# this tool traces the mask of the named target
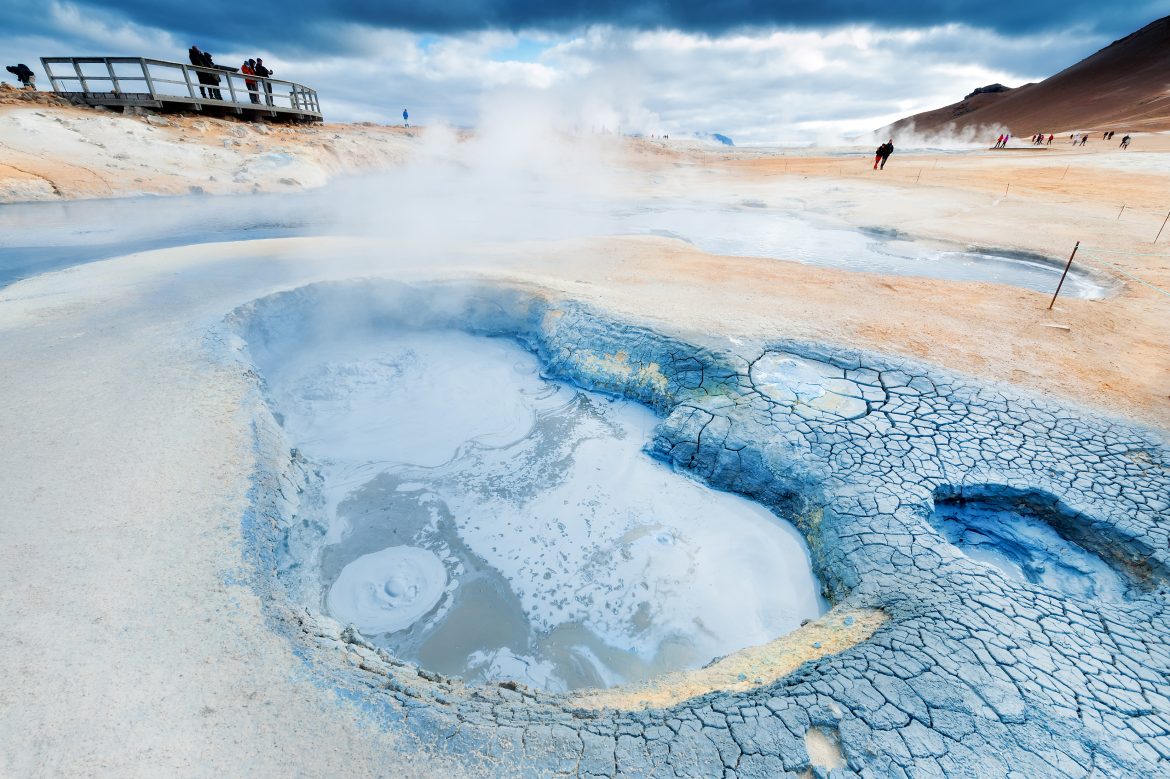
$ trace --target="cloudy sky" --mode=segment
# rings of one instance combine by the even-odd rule
[[[820,141],[866,132],[904,115],[954,102],[975,87],[999,81],[1012,86],[1046,77],[1169,12],[1170,0],[1109,3],[1098,0],[1037,0],[1003,3],[982,0],[648,0],[453,0],[413,2],[403,0],[120,0],[26,3],[0,0],[0,52],[7,65],[23,60],[41,74],[39,56],[118,55],[183,60],[191,43],[212,52],[220,64],[237,65],[247,56],[262,56],[278,76],[317,87],[328,120],[396,122],[407,106],[414,122],[472,125],[486,112],[522,112],[537,104],[574,126],[647,133],[725,133],[740,143]]]

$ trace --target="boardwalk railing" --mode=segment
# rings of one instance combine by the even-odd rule
[[[146,58],[124,57],[49,57],[40,59],[55,93],[80,99],[90,105],[189,108],[200,111],[206,106],[241,114],[249,113],[314,121],[323,119],[316,91],[303,85],[285,80],[248,75],[214,67],[206,67]]]

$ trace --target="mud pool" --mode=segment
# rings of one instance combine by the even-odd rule
[[[257,485],[243,535],[275,627],[302,649],[313,671],[392,732],[403,732],[487,775],[710,776],[1107,776],[1158,775],[1170,759],[1168,613],[1170,451],[1161,435],[900,359],[786,341],[753,344],[691,343],[524,289],[356,281],[303,287],[254,300],[228,317],[227,356],[257,373]],[[663,655],[679,656],[675,628],[719,608],[739,609],[720,629],[751,643],[744,613],[769,641],[694,670],[655,676]],[[787,634],[800,609],[770,611],[776,591],[803,592],[805,614],[819,611],[796,559],[807,561],[833,608]],[[721,604],[716,592],[670,588],[704,583],[709,577],[676,577],[684,565],[714,560],[720,587],[755,581]],[[692,668],[723,649],[692,628],[680,666]],[[605,543],[583,546],[573,516],[608,529]],[[646,614],[631,570],[653,589],[663,608]],[[463,394],[472,381],[484,403],[448,407],[442,396]],[[433,391],[387,403],[413,375]],[[340,332],[377,345],[373,352],[350,352]],[[410,444],[402,455],[382,448],[392,429]],[[663,519],[638,502],[670,497]],[[607,494],[599,485],[616,478],[627,488]],[[562,587],[571,575],[581,578],[568,600]],[[781,528],[789,518],[807,547]],[[735,548],[710,546],[722,534]]]
[[[937,500],[932,522],[948,541],[970,558],[985,564],[1012,580],[1040,585],[1066,596],[1081,599],[1122,600],[1129,584],[1122,575],[1098,555],[1063,537],[1045,517],[1052,514],[1032,507],[1025,502],[972,500]]]
[[[123,347],[91,392],[118,378],[150,394],[142,410],[165,422],[179,397],[194,404],[189,420],[213,419],[239,437],[212,467],[248,469],[235,503],[219,510],[230,569],[209,566],[200,573],[256,614],[228,623],[280,645],[282,659],[267,669],[297,696],[313,695],[314,714],[402,740],[404,754],[442,757],[475,776],[850,777],[925,776],[1131,777],[1164,775],[1170,765],[1170,448],[1164,434],[1008,387],[990,385],[912,360],[777,337],[748,342],[707,334],[665,332],[535,287],[452,282],[409,285],[380,277],[322,282],[318,267],[253,259],[234,265],[178,253],[114,265],[115,279],[150,279],[127,313],[102,300],[89,338],[59,305],[77,301],[59,287],[34,280],[6,294],[52,294],[21,336],[51,367],[58,393],[87,377],[75,371],[90,349]],[[117,247],[85,232],[85,209],[62,218],[58,239],[21,272],[92,260]],[[221,235],[314,233],[314,223],[224,212]],[[729,239],[700,224],[686,240],[747,240],[776,213],[741,203],[719,207],[753,213]],[[657,205],[627,219],[617,232],[666,231],[695,219],[655,217]],[[200,514],[143,540],[179,556],[167,532],[208,533]],[[169,474],[188,472],[172,444],[199,427],[192,422],[155,445],[172,457]],[[165,225],[127,240],[186,242],[190,235]],[[3,233],[11,261],[37,225]],[[168,341],[142,327],[172,313]],[[152,349],[128,377],[110,376],[148,346]],[[865,240],[896,243],[904,237],[870,230]],[[68,282],[109,281],[92,268]],[[185,361],[172,371],[175,341],[184,343]],[[104,438],[87,458],[101,461]],[[221,489],[209,475],[200,490]]]
[[[791,631],[825,611],[804,541],[794,528],[755,502],[704,487],[643,453],[658,419],[644,407],[541,378],[536,357],[512,341],[451,331],[360,330],[316,332],[313,341],[269,342],[259,362],[291,443],[323,472],[321,538],[294,551],[319,571],[320,586],[306,579],[309,602],[398,656],[433,671],[472,682],[511,680],[556,691],[636,682],[673,670],[698,667],[717,657]]]

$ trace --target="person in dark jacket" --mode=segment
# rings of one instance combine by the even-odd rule
[[[14,74],[20,81],[22,87],[35,89],[35,75],[31,69],[22,62],[14,66],[6,66],[6,70]]]
[[[272,76],[273,72],[264,65],[262,58],[256,58],[254,69],[256,75],[266,79]],[[272,85],[267,81],[262,82],[264,88],[266,102],[269,106],[273,105],[272,90]]]
[[[204,63],[203,53],[198,47],[193,45],[189,49],[189,59],[191,64],[198,67],[202,67]],[[201,71],[197,71],[196,76],[200,84],[200,93],[203,98],[208,98],[206,86],[209,82],[209,75]]]
[[[208,73],[207,76],[209,86],[208,93],[209,99],[219,100],[223,99],[221,90],[218,88],[221,82],[220,76],[213,73]],[[211,68],[216,68],[212,55],[208,52],[202,52],[202,58],[204,67]]]
[[[875,156],[874,169],[879,169],[879,163],[882,170],[887,160],[894,150],[894,146],[891,139],[879,146],[876,151]]]

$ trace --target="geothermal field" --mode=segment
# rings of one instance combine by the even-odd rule
[[[0,531],[0,776],[103,776],[1149,777],[1170,775],[1170,232],[1157,235],[1170,207],[1170,134],[1139,132],[1127,151],[1110,142],[1022,149],[908,134],[885,170],[872,170],[872,147],[752,147],[486,123],[475,130],[328,124],[308,127],[81,108],[48,98],[0,105],[0,275]]]

